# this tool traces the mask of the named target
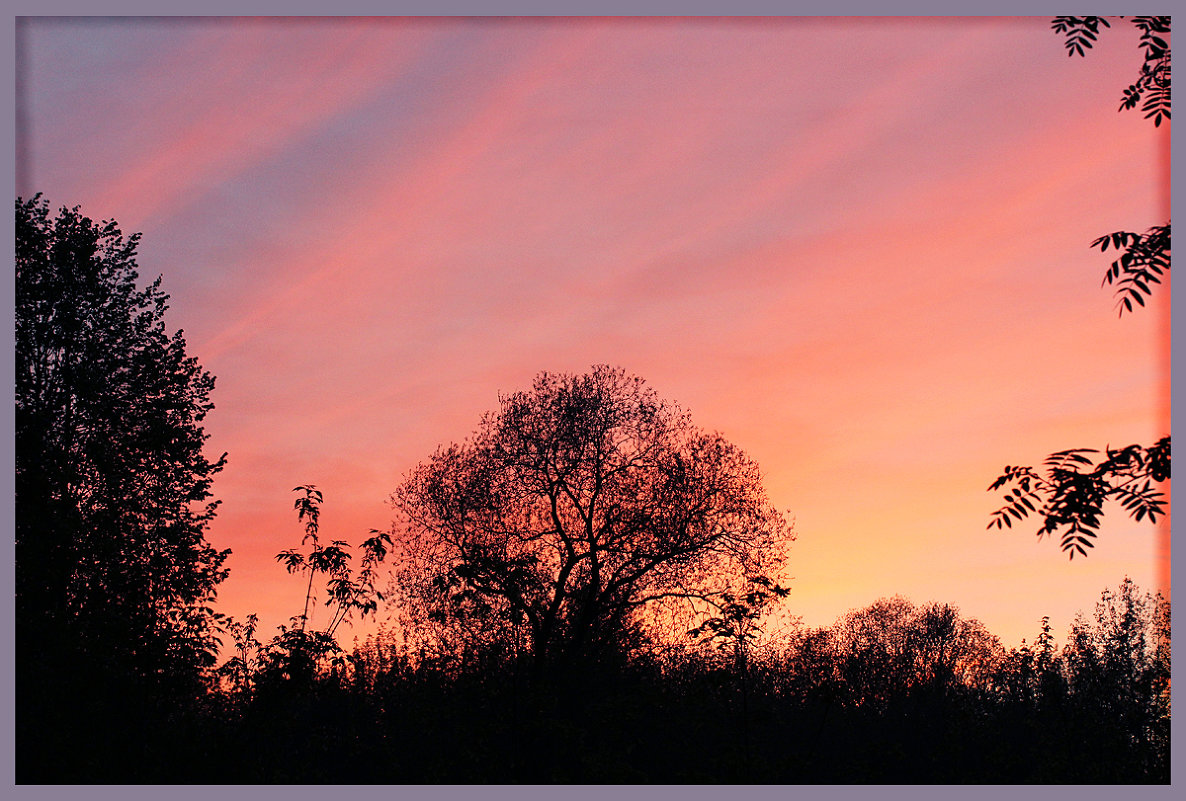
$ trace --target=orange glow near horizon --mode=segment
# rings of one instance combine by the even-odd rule
[[[921,20],[133,20],[106,21],[23,19],[26,185],[17,189],[142,233],[141,276],[164,275],[172,325],[185,329],[190,350],[217,378],[209,450],[230,455],[214,491],[223,503],[209,539],[233,551],[218,608],[239,618],[258,611],[263,634],[301,610],[302,588],[272,557],[301,540],[290,489],[311,482],[325,493],[322,532],[355,543],[391,521],[386,499],[409,470],[441,444],[464,439],[503,393],[526,387],[538,371],[584,371],[597,362],[622,366],[746,450],[762,467],[770,498],[795,519],[790,612],[817,626],[886,595],[952,603],[1014,646],[1049,614],[1059,634],[1127,574],[1144,589],[1169,591],[1169,528],[1133,523],[1114,509],[1091,555],[1069,562],[1054,542],[1036,540],[1037,521],[1001,533],[984,529],[1000,498],[984,490],[1006,464],[1035,463],[1061,448],[1149,444],[1169,431],[1169,286],[1151,309],[1119,319],[1101,278],[1110,260],[1088,244],[1111,230],[1143,231],[1168,219],[1168,131],[1116,106],[1141,65],[1135,34],[1117,25],[1084,59],[1068,58],[1045,18]]]

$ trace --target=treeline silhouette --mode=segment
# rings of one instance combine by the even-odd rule
[[[1161,783],[1169,781],[1169,605],[1126,582],[1104,594],[1093,615],[1077,621],[1061,647],[1045,619],[1033,643],[1005,650],[982,626],[946,604],[915,605],[902,598],[884,599],[822,628],[797,627],[779,640],[752,649],[744,667],[733,650],[708,644],[678,648],[636,647],[574,673],[533,681],[527,654],[516,654],[513,643],[453,658],[421,656],[392,630],[382,629],[347,652],[319,659],[311,672],[289,672],[272,656],[247,649],[249,671],[194,700],[192,710],[153,735],[154,748],[110,780],[212,783],[417,783],[619,782],[634,783]],[[93,780],[94,762],[23,765],[26,775],[54,781]]]
[[[598,365],[585,375],[539,374],[530,390],[505,395],[466,441],[445,446],[412,471],[392,496],[397,522],[353,547],[320,532],[321,492],[301,485],[294,506],[304,531],[300,546],[276,554],[283,568],[304,578],[298,613],[273,636],[260,635],[256,616],[234,621],[214,609],[228,554],[207,542],[213,480],[226,461],[202,455],[214,381],[187,352],[182,333],[167,334],[160,279],[140,289],[135,259],[138,238],[63,207],[55,217],[39,196],[16,202],[16,764],[19,783],[984,782],[1165,782],[1169,780],[1170,604],[1125,581],[1075,624],[1060,647],[1045,620],[1033,644],[1006,650],[990,632],[949,605],[886,598],[820,629],[789,624],[776,636],[770,623],[785,606],[790,525],[764,494],[759,468],[746,454],[621,369]],[[347,652],[337,640],[342,622],[383,609],[390,623]]]

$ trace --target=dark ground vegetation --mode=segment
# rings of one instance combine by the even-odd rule
[[[123,689],[104,688],[105,704],[80,704],[72,695],[62,728],[45,733],[62,748],[18,742],[19,782],[310,783],[1146,783],[1169,782],[1169,606],[1124,582],[1118,592],[1105,592],[1093,617],[1077,621],[1064,647],[1057,646],[1047,624],[1032,644],[1005,651],[981,626],[943,605],[916,606],[900,598],[881,601],[819,630],[798,629],[780,644],[751,650],[744,670],[732,648],[645,649],[542,681],[531,681],[526,660],[517,661],[505,649],[421,660],[388,631],[372,636],[348,653],[322,660],[314,672],[295,676],[274,660],[252,660],[253,672],[199,697],[149,698],[139,691],[112,702]]]

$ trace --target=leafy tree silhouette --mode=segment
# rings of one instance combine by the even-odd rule
[[[1020,646],[1005,654],[995,668],[993,674],[993,685],[1004,700],[1036,711],[1046,709],[1058,703],[1066,694],[1066,683],[1062,655],[1057,651],[1049,616],[1044,616],[1041,621],[1041,630],[1032,647],[1023,640]]]
[[[1122,754],[1125,762],[1138,766],[1138,771],[1153,776],[1168,775],[1171,658],[1170,605],[1161,595],[1141,592],[1127,576],[1116,590],[1104,590],[1091,618],[1078,616],[1063,654],[1070,700],[1086,726],[1098,732],[1098,751],[1087,755],[1103,763]]]
[[[218,669],[242,702],[260,683],[273,687],[281,685],[307,689],[316,681],[328,660],[330,669],[338,673],[345,668],[346,657],[335,637],[336,630],[356,612],[363,617],[376,611],[385,594],[375,586],[379,566],[385,559],[391,544],[390,533],[375,530],[360,544],[363,556],[357,575],[351,568],[350,543],[336,539],[325,546],[320,540],[320,512],[324,494],[312,484],[295,487],[293,491],[303,493],[294,501],[294,508],[305,528],[301,546],[309,545],[307,554],[296,548],[283,550],[275,559],[284,564],[288,573],[308,573],[303,610],[266,643],[259,642],[254,636],[258,618],[253,614],[242,622],[229,619],[225,627],[232,636],[236,652]],[[311,608],[316,602],[315,584],[318,574],[324,577],[325,605],[330,611],[329,619],[322,630],[310,630]]]
[[[888,599],[883,598],[862,609],[849,612],[838,620],[831,631],[838,671],[850,703],[882,710],[914,690],[925,689],[944,695],[959,687],[986,687],[999,658],[1000,643],[979,621],[961,618],[957,609],[949,605],[932,603],[919,607],[901,596]]]
[[[767,502],[756,463],[720,436],[699,430],[679,408],[661,400],[642,380],[614,367],[598,366],[585,375],[540,373],[531,390],[501,397],[501,410],[485,416],[470,440],[443,448],[412,471],[391,498],[399,517],[395,530],[400,559],[399,587],[434,628],[428,637],[488,649],[515,642],[520,630],[536,677],[621,652],[632,637],[663,620],[689,620],[718,611],[724,597],[743,598],[755,579],[777,578],[791,534],[783,517]]]
[[[1076,553],[1086,555],[1097,535],[1105,501],[1117,500],[1134,519],[1155,521],[1164,511],[1164,495],[1152,485],[1170,478],[1171,439],[1168,435],[1149,448],[1134,444],[1120,449],[1105,448],[1104,458],[1097,462],[1087,455],[1100,453],[1097,449],[1079,448],[1057,452],[1046,458],[1044,475],[1027,466],[1006,466],[988,491],[1005,490],[1005,505],[993,514],[987,527],[1001,529],[1034,513],[1043,519],[1038,537],[1061,532],[1061,548],[1073,559]],[[1116,286],[1120,314],[1145,304],[1145,299],[1171,268],[1171,233],[1169,221],[1142,234],[1120,230],[1100,237],[1091,244],[1105,253],[1110,246],[1120,254],[1106,272],[1102,283]],[[1171,117],[1171,50],[1166,38],[1172,29],[1169,16],[1134,16],[1129,21],[1142,32],[1139,42],[1145,57],[1138,79],[1125,90],[1119,110],[1131,110],[1139,105],[1156,127]],[[1052,29],[1064,35],[1068,56],[1083,56],[1098,38],[1101,27],[1112,27],[1103,16],[1061,16],[1053,18]]]
[[[1167,782],[1169,778],[1170,690],[1170,604],[1159,594],[1143,593],[1127,576],[1116,590],[1105,588],[1092,616],[1078,615],[1063,649],[1056,646],[1047,617],[1032,648],[1024,643],[1004,656],[995,670],[996,702],[991,707],[1004,727],[1017,736],[1016,745],[1023,752],[1040,748],[1043,758],[1024,768],[1019,778],[1028,781],[1060,781],[1068,775],[1085,782]]]
[[[16,200],[16,392],[15,457],[18,722],[27,770],[50,769],[59,782],[68,766],[90,761],[89,769],[101,771],[113,762],[104,751],[108,743],[130,744],[155,735],[141,730],[148,707],[171,708],[204,692],[216,654],[219,615],[211,608],[229,550],[217,551],[204,536],[218,503],[209,501],[212,478],[226,462],[205,457],[202,421],[210,410],[214,380],[187,352],[181,331],[169,336],[163,323],[168,301],[159,277],[145,288],[137,287],[137,233],[125,238],[113,220],[98,224],[67,207],[51,218],[48,202],[39,196]],[[67,725],[90,709],[104,716],[117,706],[122,712],[101,724]],[[85,732],[71,743],[68,731]]]
[[[350,567],[349,543],[340,539],[323,546],[319,538],[319,517],[323,494],[312,485],[301,485],[292,491],[302,493],[293,504],[306,529],[301,545],[310,544],[309,553],[303,553],[297,549],[288,549],[276,555],[290,573],[308,572],[308,580],[302,614],[292,620],[292,628],[281,626],[281,632],[261,651],[266,670],[303,683],[310,683],[320,661],[328,655],[343,653],[334,636],[339,626],[357,611],[362,617],[375,612],[384,595],[375,585],[377,567],[385,560],[392,539],[387,532],[371,530],[372,536],[361,543],[363,557],[357,577]],[[325,577],[326,605],[330,610],[330,618],[322,631],[310,631],[307,625],[310,618],[310,606],[314,601],[314,582],[318,573]]]

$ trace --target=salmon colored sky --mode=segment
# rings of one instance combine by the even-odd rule
[[[1058,633],[1127,573],[1144,589],[1158,587],[1159,536],[1113,512],[1090,558],[1070,561],[1031,524],[1001,534],[984,528],[1000,498],[984,490],[1005,464],[1036,463],[1055,449],[1148,443],[1167,431],[1160,332],[1169,305],[1118,320],[1110,291],[1098,288],[1107,260],[1087,247],[1100,233],[1145,229],[1168,218],[1167,132],[1116,106],[1141,64],[1135,33],[1118,24],[1086,59],[1068,59],[1046,18],[919,20],[33,20],[18,35],[26,163],[18,167],[18,189],[144,233],[140,265],[172,294],[171,324],[184,329],[191,350],[218,379],[209,448],[230,458],[214,487],[223,504],[209,539],[234,550],[219,609],[239,617],[256,610],[264,633],[300,611],[304,587],[272,558],[300,541],[291,487],[315,482],[324,492],[323,534],[353,542],[392,519],[386,500],[406,472],[441,444],[464,438],[502,393],[526,387],[538,371],[582,371],[599,362],[621,365],[750,453],[762,467],[770,497],[795,518],[791,610],[813,626],[888,594],[953,603],[1014,645],[1050,615]]]

